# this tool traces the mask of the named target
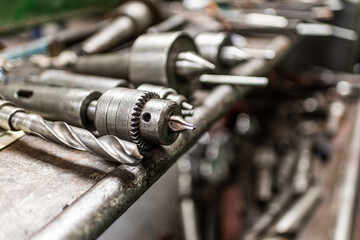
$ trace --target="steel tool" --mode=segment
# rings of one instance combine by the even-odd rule
[[[1,88],[0,92],[5,99],[15,102],[19,106],[43,115],[46,118],[51,119],[62,120],[70,124],[92,130],[97,130],[100,136],[107,135],[114,135],[122,139],[130,141],[137,144],[142,149],[147,149],[152,147],[156,144],[169,145],[175,141],[181,131],[190,130],[194,129],[194,125],[187,122],[181,117],[181,109],[174,101],[161,99],[158,94],[134,89],[122,88],[114,88],[102,94],[94,90],[64,88],[38,85],[9,84]]]
[[[117,87],[128,87],[128,82],[127,80],[96,76],[80,74],[68,72],[61,70],[46,70],[37,75],[31,75],[24,80],[29,83],[57,86],[69,87],[82,88],[94,90],[98,91],[102,93],[110,89]]]
[[[205,74],[215,70],[215,65],[206,60],[199,55],[195,44],[191,38],[186,34],[182,32],[171,32],[167,33],[146,33],[137,38],[129,51],[125,51],[117,54],[109,54],[94,56],[88,56],[80,57],[70,65],[75,72],[115,77],[124,79],[128,79],[136,86],[146,83],[167,86],[174,89],[179,93],[187,96],[195,90],[200,82],[208,84],[226,84],[249,85],[258,85],[262,86],[267,84],[267,78],[235,76],[231,76],[231,81],[223,82],[229,76],[225,75],[213,75]],[[257,81],[254,84],[250,79]]]
[[[233,45],[229,33],[223,32],[206,32],[198,34],[195,38],[195,43],[201,55],[216,65],[219,69],[219,71],[223,71],[235,65],[245,61],[251,58],[257,58],[272,59],[276,56],[273,52],[269,54],[269,50],[263,49],[255,49],[249,48],[243,49]]]
[[[270,202],[268,207],[264,214],[260,217],[250,229],[245,233],[244,240],[254,240],[258,239],[258,236],[264,232],[271,226],[271,224],[279,214],[280,214],[284,207],[286,207],[290,202],[293,196],[293,190],[290,188],[286,188],[279,194]]]
[[[256,196],[259,201],[264,202],[269,201],[272,197],[272,190],[274,177],[272,172],[276,162],[276,156],[274,151],[271,147],[267,146],[261,146],[255,153],[254,160],[254,164],[257,169],[256,184],[257,185],[256,192]]]
[[[45,120],[40,115],[26,113],[24,109],[18,108],[11,102],[0,100],[0,127],[6,130],[22,130],[28,134],[36,135],[53,142],[82,151],[86,151],[111,161],[128,164],[137,164],[143,158],[135,144],[121,140],[114,136],[110,135],[105,135],[97,138],[87,130],[69,125],[67,123],[59,121],[53,122]]]
[[[116,10],[116,14],[120,16],[115,19],[111,23],[99,31],[85,41],[82,46],[82,51],[88,54],[98,53],[107,51],[126,41],[135,36],[140,34],[146,30],[146,28],[156,22],[160,14],[156,6],[149,0],[138,0],[134,1],[128,1],[123,4]]]
[[[60,70],[45,70],[40,74],[36,76],[31,76],[26,79],[26,82],[36,84],[65,87],[71,87],[82,88],[101,92],[102,93],[106,92],[106,91],[116,87],[128,87],[128,81],[122,79],[118,79],[73,73]],[[162,86],[158,86],[149,84],[141,84],[137,89],[142,91],[153,92],[158,93],[161,99],[166,99],[174,101],[182,108],[182,115],[187,116],[192,115],[193,106],[188,102],[186,97],[177,93],[174,89]]]
[[[298,200],[294,204],[277,222],[274,226],[275,233],[282,234],[287,234],[296,232],[300,226],[305,217],[308,215],[315,205],[320,199],[322,195],[323,191],[321,187],[317,186],[313,186]]]

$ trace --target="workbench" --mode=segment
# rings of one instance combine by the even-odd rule
[[[96,157],[88,153],[72,150],[33,136],[25,136],[0,152],[0,239],[93,239],[97,237],[103,232],[119,217],[154,183],[175,163],[177,159],[189,149],[215,121],[222,117],[232,106],[244,96],[249,89],[222,85],[210,90],[202,100],[202,104],[195,108],[194,115],[188,120],[195,123],[196,131],[182,133],[178,140],[172,145],[168,147],[159,147],[146,153],[143,162],[136,166],[118,165]],[[254,59],[236,67],[233,71],[241,75],[264,76],[280,61],[293,45],[289,38],[281,36],[268,39],[264,47],[275,51],[277,55],[273,61],[258,59]]]

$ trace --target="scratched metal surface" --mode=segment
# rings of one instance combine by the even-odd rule
[[[169,149],[158,148],[150,152],[143,163],[136,167],[126,166],[117,167],[111,163],[105,162],[89,154],[72,150],[50,143],[38,138],[27,136],[0,152],[0,239],[93,239],[97,237],[124,212],[159,178],[165,173],[168,169],[206,130],[241,98],[245,91],[228,86],[221,86],[214,89],[206,99],[204,104],[196,109],[192,120],[198,125],[196,131],[184,134]],[[268,42],[268,47],[277,51],[278,57],[275,61],[253,60],[238,67],[236,71],[243,74],[252,75],[261,75],[267,72],[281,59],[291,46],[289,39],[280,36]]]
[[[49,142],[40,138],[31,136],[25,136],[0,152],[0,239],[25,239],[32,235],[44,225],[44,223],[48,222],[109,172],[113,170],[116,165],[102,160],[88,153],[72,150]]]

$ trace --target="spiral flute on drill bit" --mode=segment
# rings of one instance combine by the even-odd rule
[[[45,120],[40,115],[26,113],[23,109],[15,107],[11,102],[0,100],[0,127],[7,130],[22,130],[26,133],[36,135],[56,143],[82,151],[86,151],[111,161],[129,164],[137,164],[143,158],[134,144],[121,140],[114,136],[108,135],[97,138],[88,131],[80,128],[71,126],[64,122],[53,122]]]

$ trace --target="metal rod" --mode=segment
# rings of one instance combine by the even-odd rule
[[[351,239],[351,235],[353,227],[353,220],[356,203],[355,201],[358,192],[360,167],[360,150],[359,146],[360,140],[360,100],[357,105],[356,116],[354,122],[353,134],[349,146],[347,157],[347,161],[344,173],[344,178],[343,182],[340,187],[341,191],[340,191],[338,204],[337,211],[338,211],[334,233],[334,239],[338,239],[347,240]]]

